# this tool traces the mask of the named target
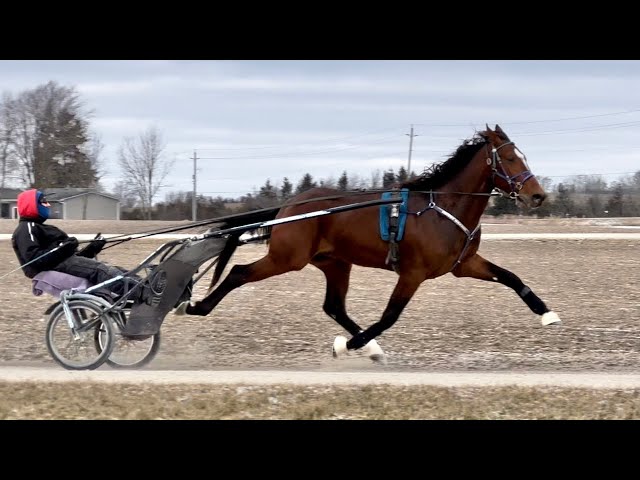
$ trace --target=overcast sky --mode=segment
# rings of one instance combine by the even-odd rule
[[[156,125],[164,135],[166,156],[176,162],[156,201],[171,191],[192,191],[193,151],[198,155],[197,193],[214,196],[237,197],[260,188],[268,178],[278,186],[286,176],[295,185],[307,171],[317,180],[332,177],[337,180],[343,171],[369,181],[373,172],[408,165],[410,125],[415,125],[411,169],[418,173],[433,163],[443,161],[464,140],[485,126],[499,124],[525,154],[535,175],[552,177],[555,183],[570,175],[599,174],[608,182],[640,169],[640,61],[443,61],[291,61],[5,61],[0,61],[0,91],[21,92],[52,80],[67,86],[75,86],[88,107],[94,111],[91,125],[105,143],[104,158],[107,172],[102,181],[108,189],[120,178],[115,155],[123,137],[138,134],[149,126]]]

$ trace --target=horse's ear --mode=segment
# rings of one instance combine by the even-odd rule
[[[489,124],[485,124],[486,128],[486,129],[487,132],[491,132],[491,128],[487,125]]]
[[[507,134],[502,130],[500,126],[496,124],[495,131],[495,132],[501,139],[505,141],[509,141],[509,138]]]

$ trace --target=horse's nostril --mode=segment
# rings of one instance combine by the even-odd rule
[[[542,203],[546,197],[546,194],[534,194],[532,197],[533,202],[537,205],[543,204]]]

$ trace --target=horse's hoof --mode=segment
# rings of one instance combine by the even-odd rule
[[[387,362],[386,356],[381,348],[375,339],[369,341],[365,347],[367,353],[369,357],[373,362],[377,363],[386,364]]]
[[[549,311],[542,315],[541,320],[541,324],[544,326],[553,325],[557,325],[558,327],[561,323],[560,319],[556,313],[552,311]]]
[[[180,303],[175,309],[173,313],[176,315],[181,316],[186,314],[186,310],[190,303],[191,302],[187,300]]]
[[[343,336],[337,336],[334,341],[333,348],[333,357],[336,358],[347,353],[347,338]]]

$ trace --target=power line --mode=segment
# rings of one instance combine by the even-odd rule
[[[284,144],[277,144],[273,145],[268,145],[248,147],[238,148],[199,148],[200,151],[230,151],[253,150],[257,149],[280,148],[291,148]],[[376,133],[380,133],[390,131],[397,129],[398,128],[386,128],[384,129],[367,132],[361,134],[353,135],[345,137],[341,137],[327,140],[320,143],[319,145],[323,145],[328,143],[366,136]]]
[[[200,157],[202,159],[229,160],[240,159],[263,159],[283,157],[302,156],[337,152],[365,147],[386,142],[396,138],[396,136],[384,137],[380,141],[342,147],[337,146],[316,151],[282,152],[274,152],[258,157],[252,155],[238,156]],[[518,136],[532,136],[594,131],[605,129],[623,128],[640,124],[640,122],[636,121],[587,127],[582,127],[553,131],[517,133]],[[515,125],[565,121],[570,120],[593,118],[640,112],[639,108],[625,111],[591,115],[568,117],[556,119],[539,120],[503,123],[503,125]],[[300,148],[295,146],[289,147],[282,145],[236,148],[198,149],[204,151],[244,151],[279,147],[290,148]],[[412,129],[415,125],[434,127],[467,127],[471,124],[432,124],[418,123],[412,125]],[[393,128],[388,128],[331,140],[336,141],[365,136],[371,134],[394,130]],[[453,139],[453,136],[445,135],[435,135],[421,134],[430,138]],[[411,143],[414,137],[420,135],[414,134],[409,143]],[[409,167],[412,160],[408,159]],[[404,134],[409,136],[412,134]]]
[[[297,156],[304,156],[321,154],[326,153],[332,153],[366,147],[370,145],[377,145],[383,143],[387,143],[393,140],[397,140],[397,135],[392,137],[386,137],[382,140],[377,142],[372,142],[365,145],[352,145],[344,147],[334,148],[324,150],[295,152],[277,153],[266,155],[262,155],[258,157],[254,156],[240,156],[228,157],[224,156],[218,157],[200,157],[200,159],[213,160],[228,160],[251,159],[262,159],[277,158]]]
[[[278,153],[274,152],[260,157],[250,156],[222,157],[200,157],[201,159],[222,160],[261,159],[284,157],[316,155],[326,153],[332,153],[361,148],[366,148],[368,145],[386,143],[398,137],[384,137],[378,141],[367,144],[350,145],[343,147],[336,147],[313,151],[289,152]],[[633,121],[609,124],[565,129],[553,131],[531,132],[518,133],[517,136],[528,136],[547,135],[567,133],[588,132],[609,129],[625,128],[640,125],[640,121]],[[557,119],[514,122],[506,123],[506,125],[521,124],[531,124],[549,122],[555,122],[618,115],[639,112],[640,108],[621,112],[615,112],[593,115],[569,117]],[[413,131],[416,125],[426,126],[427,124],[411,124],[411,132],[405,135],[410,137],[408,160],[408,173],[411,173],[411,164],[413,152],[413,137],[419,136]],[[560,178],[590,175],[599,176],[606,176],[634,174],[637,172],[621,172],[623,173],[572,174],[548,176],[550,178]],[[194,149],[193,199],[195,204],[197,189],[197,154]],[[452,136],[421,135],[432,138],[442,138],[452,139]],[[234,150],[243,150],[273,148],[273,147],[248,147]],[[398,155],[397,153],[380,153],[376,158],[381,156]],[[364,136],[368,134],[362,134],[340,138],[345,139]],[[448,153],[444,150],[429,150],[434,153]],[[193,207],[193,213],[194,222],[197,216],[196,207]],[[460,125],[429,125],[432,126],[468,126],[468,124]],[[224,150],[228,149],[202,149],[213,151]],[[376,132],[389,131],[393,129],[384,129]],[[336,162],[330,165],[340,165],[342,162]],[[297,170],[301,172],[305,170],[305,166]],[[242,177],[232,177],[228,180],[234,180]],[[589,151],[589,149],[574,150],[573,151]],[[233,193],[231,192],[215,192],[219,193]],[[611,146],[606,148],[611,151]]]
[[[578,177],[583,176],[601,176],[624,175],[633,175],[638,172],[619,172],[617,173],[613,172],[611,173],[583,173],[577,174],[555,175],[539,175],[537,176],[552,178]]]
[[[583,116],[568,117],[562,118],[542,120],[538,120],[514,122],[501,122],[505,125],[529,124],[538,123],[546,123],[573,120],[593,118],[617,115],[640,112],[640,108],[631,110],[599,114]],[[413,125],[432,127],[466,127],[470,125],[469,123],[465,124],[433,124],[417,123]]]
[[[523,133],[517,133],[518,136],[531,136],[544,135],[559,134],[579,132],[583,132],[603,130],[608,129],[623,128],[633,126],[640,125],[640,121],[635,121],[633,122],[627,122],[594,126],[590,127],[580,127],[573,129],[567,129],[552,131],[537,132]]]

